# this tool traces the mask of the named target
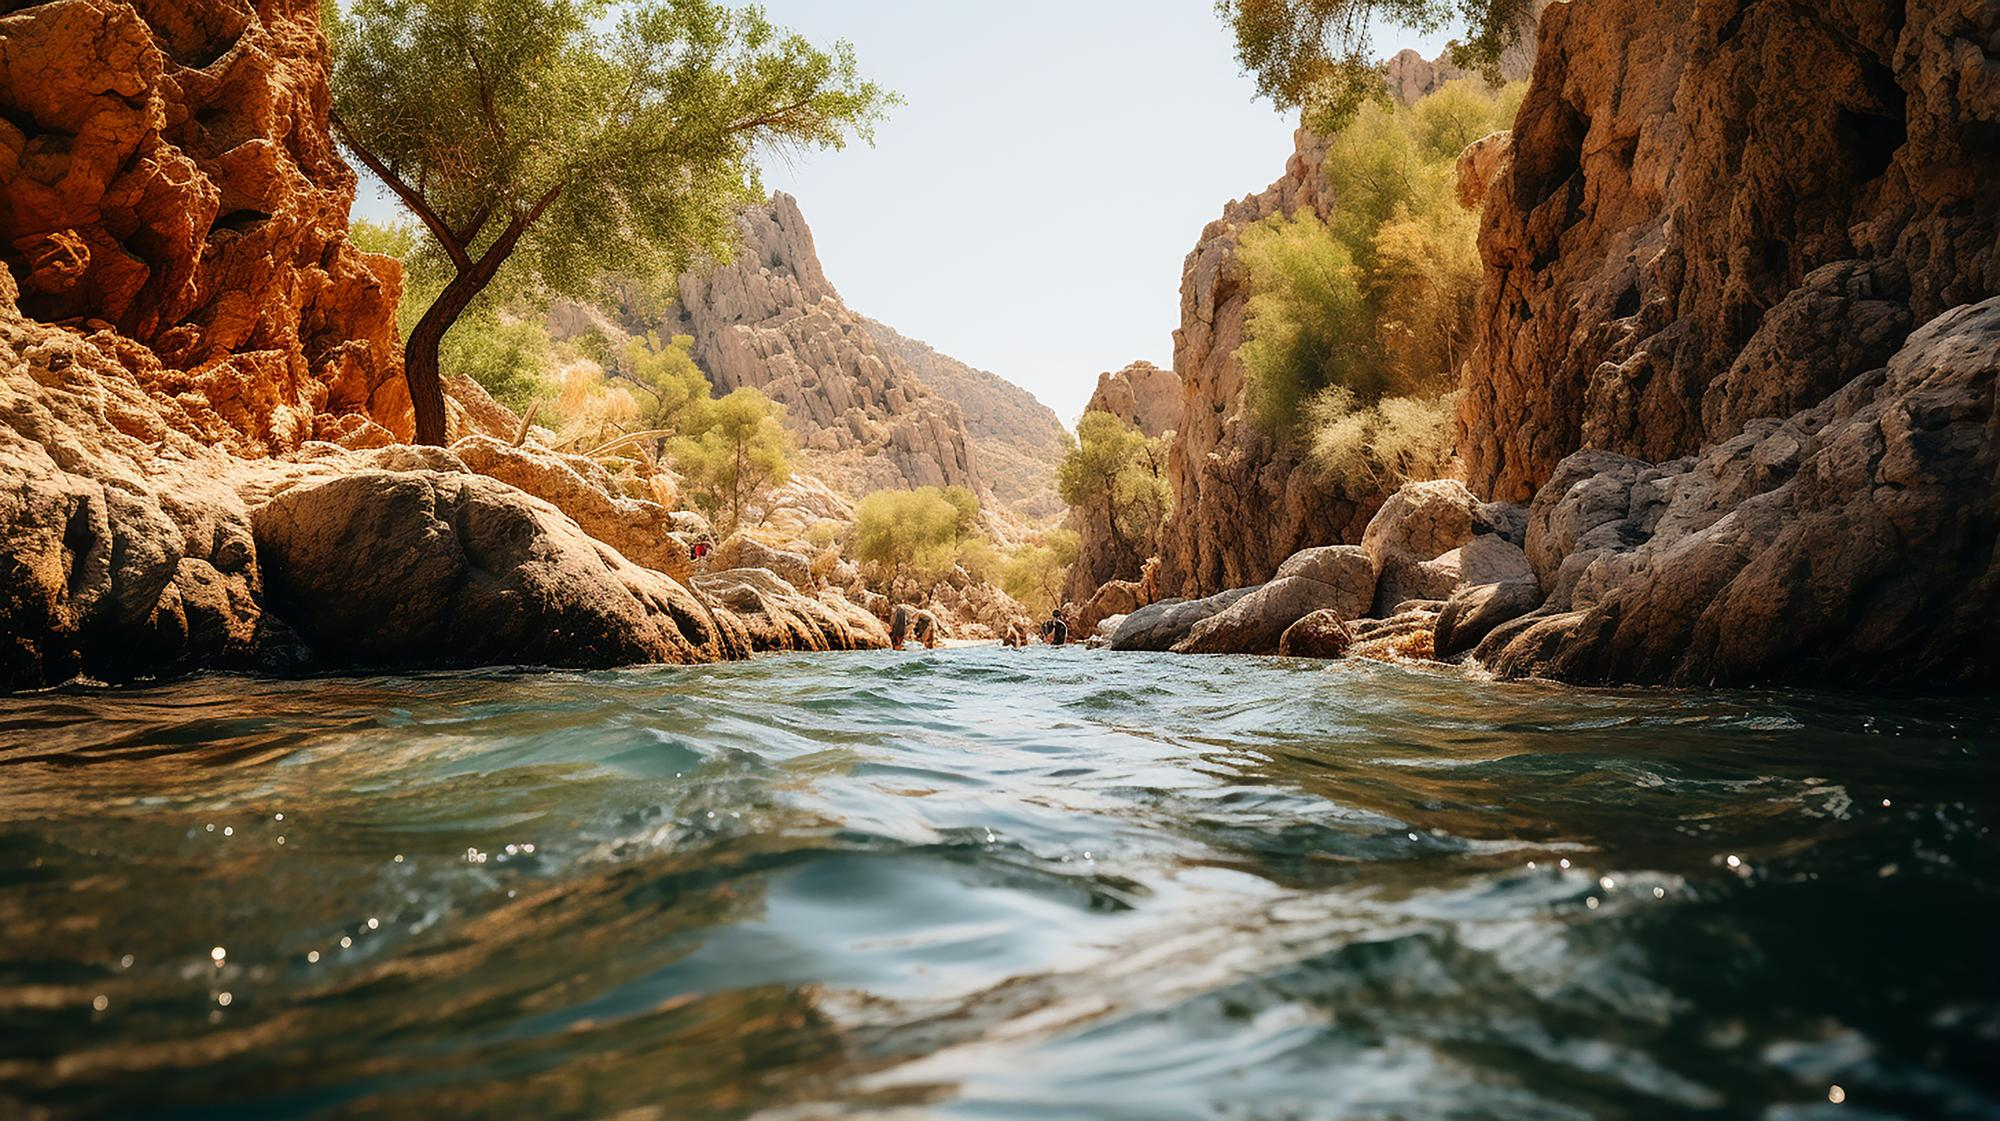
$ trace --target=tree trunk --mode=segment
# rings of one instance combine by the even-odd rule
[[[458,276],[444,289],[412,330],[405,347],[405,376],[415,415],[416,443],[442,446],[446,439],[446,411],[439,367],[440,346],[444,336],[484,285],[476,273]]]

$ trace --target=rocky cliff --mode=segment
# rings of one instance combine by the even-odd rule
[[[1323,486],[1303,467],[1296,452],[1273,441],[1254,424],[1246,406],[1243,368],[1233,354],[1242,342],[1250,292],[1234,252],[1242,230],[1272,215],[1310,210],[1324,217],[1334,205],[1320,172],[1326,154],[1323,139],[1301,129],[1284,176],[1260,194],[1230,203],[1205,229],[1183,268],[1180,327],[1174,333],[1174,371],[1182,382],[1182,408],[1169,461],[1176,507],[1164,534],[1158,580],[1163,595],[1202,595],[1264,581],[1289,557],[1305,547],[1356,538],[1372,513],[1379,497],[1354,498]]]
[[[1049,518],[1063,509],[1055,489],[1055,471],[1069,444],[1058,415],[1028,392],[992,372],[976,369],[878,321],[864,317],[863,323],[879,345],[906,364],[918,380],[961,409],[982,479],[998,503],[1029,519]]]
[[[1159,437],[1173,431],[1180,421],[1183,405],[1181,379],[1171,370],[1163,370],[1142,359],[1118,371],[1101,373],[1084,412],[1108,412],[1124,420],[1148,436]]]
[[[213,666],[286,669],[501,664],[595,665],[716,660],[753,651],[886,645],[886,628],[829,587],[795,585],[760,569],[693,575],[688,541],[706,530],[698,518],[637,497],[595,461],[464,432],[487,427],[515,435],[520,423],[469,385],[450,415],[461,438],[450,450],[394,443],[411,429],[392,318],[401,277],[393,261],[359,255],[345,236],[354,178],[327,143],[327,57],[314,3],[120,3],[56,0],[0,15],[0,353],[0,601],[0,690],[56,684],[78,674],[116,681]]]
[[[1983,298],[2000,287],[1994,215],[2000,195],[2000,11],[1963,0],[1792,5],[1733,0],[1597,0],[1553,5],[1541,24],[1539,66],[1514,130],[1512,152],[1485,211],[1481,247],[1487,264],[1479,348],[1462,396],[1465,465],[1473,489],[1516,500],[1529,498],[1570,451],[1590,446],[1650,460],[1670,459],[1738,434],[1752,418],[1789,416],[1888,360],[1915,328],[1953,306]]]
[[[1537,74],[1484,212],[1483,340],[1464,381],[1462,452],[1473,488],[1496,498],[1534,500],[1526,540],[1546,606],[1490,634],[1477,654],[1500,671],[1586,681],[1955,683],[1993,685],[2000,667],[1991,621],[2000,615],[2000,422],[1993,407],[2000,346],[2000,63],[2000,8],[1959,0],[1797,6],[1734,0],[1597,0],[1551,6],[1542,23]]]
[[[742,241],[730,263],[698,268],[681,277],[666,332],[693,336],[697,360],[720,394],[745,385],[757,388],[785,406],[808,471],[853,494],[891,487],[958,485],[984,490],[961,409],[923,383],[896,353],[878,342],[861,316],[848,309],[821,269],[811,233],[795,199],[780,192],[767,206],[746,211],[741,221]]]
[[[401,279],[395,262],[359,253],[345,237],[355,179],[328,139],[327,48],[311,2],[244,4],[93,0],[53,0],[0,15],[0,251],[26,317],[98,334],[149,392],[174,404],[174,415],[204,441],[247,454],[286,451],[313,437],[377,443],[411,431],[393,317]]]

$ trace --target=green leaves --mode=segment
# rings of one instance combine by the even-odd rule
[[[1057,468],[1058,491],[1067,504],[1102,517],[1117,545],[1143,559],[1157,544],[1157,534],[1172,509],[1172,489],[1166,474],[1169,437],[1149,438],[1122,418],[1104,411],[1087,412],[1078,423],[1077,445]]]
[[[1360,412],[1388,398],[1433,399],[1453,384],[1468,347],[1482,267],[1477,250],[1477,215],[1459,205],[1456,194],[1456,158],[1465,144],[1503,126],[1519,102],[1517,86],[1491,96],[1474,81],[1454,82],[1410,108],[1368,104],[1330,140],[1324,175],[1336,206],[1325,223],[1310,211],[1275,217],[1243,231],[1237,252],[1250,286],[1244,342],[1235,353],[1246,370],[1248,402],[1257,424],[1282,438],[1298,438],[1309,400],[1334,387],[1348,395],[1341,413],[1350,430]],[[1316,421],[1304,426],[1319,431],[1332,422]]]
[[[1216,12],[1235,32],[1237,61],[1256,79],[1257,93],[1282,109],[1303,109],[1309,124],[1328,133],[1346,124],[1367,103],[1387,100],[1378,65],[1373,59],[1370,27],[1385,22],[1428,35],[1454,26],[1468,33],[1450,46],[1454,62],[1497,81],[1499,59],[1527,30],[1536,0],[1217,0]]]
[[[906,574],[932,580],[950,571],[957,562],[961,546],[976,538],[979,514],[977,498],[963,487],[923,487],[911,490],[883,490],[870,493],[858,503],[848,551],[856,560],[870,568],[881,585],[892,588],[895,582]]]
[[[745,512],[762,494],[790,478],[790,439],[782,424],[783,409],[755,388],[742,387],[715,401],[697,401],[687,410],[688,426],[669,448],[686,490],[725,536],[738,530]]]

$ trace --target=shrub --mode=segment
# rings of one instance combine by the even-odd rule
[[[1400,443],[1393,455],[1372,457],[1376,466],[1394,472],[1393,463],[1430,462],[1440,428],[1433,422],[1467,352],[1482,269],[1476,246],[1478,217],[1457,204],[1456,157],[1468,143],[1507,124],[1518,105],[1520,86],[1493,93],[1475,82],[1460,80],[1407,108],[1369,102],[1331,139],[1324,172],[1336,208],[1325,222],[1309,211],[1270,219],[1243,232],[1237,253],[1250,285],[1244,341],[1235,354],[1245,367],[1250,415],[1266,432],[1303,443],[1317,461],[1348,478],[1363,478],[1355,440],[1394,439]]]

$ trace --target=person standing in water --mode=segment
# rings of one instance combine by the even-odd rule
[[[1049,645],[1059,647],[1065,645],[1068,640],[1068,628],[1063,610],[1059,607],[1053,611],[1050,619],[1043,627],[1045,640]]]

